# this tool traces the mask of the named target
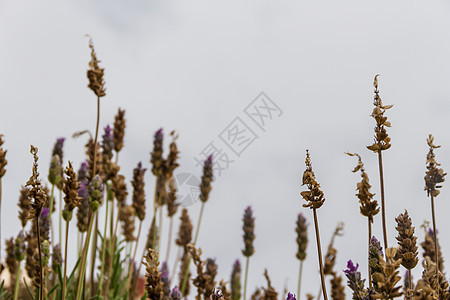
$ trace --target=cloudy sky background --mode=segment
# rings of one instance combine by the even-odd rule
[[[449,101],[450,83],[450,4],[446,1],[260,1],[19,1],[0,0],[0,133],[5,135],[8,164],[3,182],[2,213],[2,239],[15,235],[20,228],[16,206],[20,188],[31,175],[32,158],[29,152],[30,144],[39,146],[41,177],[47,177],[51,150],[56,137],[66,136],[65,158],[74,162],[77,167],[84,158],[84,138],[74,140],[69,137],[76,131],[95,128],[96,98],[87,87],[86,70],[90,55],[86,33],[93,37],[98,56],[104,68],[108,95],[102,99],[101,127],[111,124],[118,107],[126,109],[127,127],[124,148],[120,157],[121,172],[131,179],[133,169],[140,160],[148,169],[153,133],[162,126],[167,134],[172,128],[180,133],[181,171],[202,174],[193,158],[225,128],[263,90],[284,112],[269,123],[266,132],[258,132],[259,138],[216,181],[206,208],[198,244],[203,249],[203,257],[216,257],[219,265],[219,277],[228,280],[234,260],[242,257],[242,215],[246,206],[252,205],[256,216],[256,250],[250,264],[249,291],[265,283],[263,272],[267,267],[276,289],[296,291],[298,268],[295,227],[296,216],[301,211],[312,223],[312,212],[302,207],[300,179],[304,168],[305,149],[310,149],[314,170],[328,200],[318,213],[324,253],[336,223],[345,221],[345,235],[336,240],[337,256],[336,270],[345,269],[348,258],[359,262],[366,277],[366,219],[360,215],[355,190],[359,175],[350,173],[357,161],[345,155],[345,151],[357,152],[362,155],[378,200],[379,185],[376,155],[365,148],[372,142],[374,122],[369,116],[372,108],[374,74],[380,73],[380,91],[384,103],[395,105],[386,113],[393,126],[388,132],[392,138],[392,148],[384,153],[389,243],[395,245],[394,218],[406,208],[411,214],[420,241],[424,238],[420,225],[431,218],[430,204],[423,189],[428,134],[433,133],[442,148],[435,152],[445,171],[450,169]],[[449,188],[445,182],[441,194],[437,199],[437,224],[445,257],[450,252]],[[310,226],[308,256],[304,268],[303,292],[317,293],[319,286],[314,230]],[[147,171],[148,216],[143,227],[149,227],[153,178]],[[381,215],[375,218],[374,234],[381,239]],[[197,220],[200,204],[189,207],[193,220]],[[413,274],[417,279],[422,272],[417,268]],[[70,242],[74,247],[77,238],[74,233]]]

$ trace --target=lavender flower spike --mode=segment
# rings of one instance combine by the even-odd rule
[[[294,294],[288,293],[286,300],[297,300],[295,296],[293,295]]]
[[[352,299],[357,300],[365,300],[369,299],[368,295],[368,291],[364,286],[365,279],[361,279],[361,274],[357,270],[359,266],[359,264],[354,265],[352,261],[350,260],[349,260],[347,265],[347,269],[343,271],[348,279],[348,285],[353,292],[353,296]]]

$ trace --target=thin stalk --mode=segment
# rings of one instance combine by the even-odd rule
[[[172,239],[173,223],[173,217],[170,217],[169,230],[168,239],[168,243],[166,255],[166,262],[168,262],[170,257],[171,243]]]
[[[298,281],[298,285],[297,298],[300,299],[301,283],[302,276],[303,262],[305,260],[300,260],[299,275]]]
[[[130,262],[130,264],[128,274],[128,282],[127,287],[129,290],[131,296],[132,285],[131,284],[131,274],[133,270],[134,272],[134,262],[136,255],[138,246],[138,242],[139,242],[142,225],[142,221],[139,222],[138,234],[136,240],[135,248],[134,251],[132,259]]]
[[[160,252],[161,240],[162,227],[163,219],[163,207],[160,207],[159,212],[159,218],[158,235],[157,251],[158,253]]]
[[[409,273],[409,279],[408,277],[409,285],[409,291],[408,293],[409,299],[413,299],[412,298],[410,293],[412,292],[412,282],[411,269],[408,269]]]
[[[2,189],[2,181],[0,177],[0,221],[1,219],[1,211]],[[1,249],[2,249],[1,242],[2,241],[1,234],[1,221],[0,224],[0,264],[1,262],[1,255],[2,257],[1,252],[2,252]]]
[[[54,232],[53,227],[52,214],[54,203],[54,184],[52,184],[50,200],[49,213],[49,217],[51,236],[51,242],[52,250],[54,247],[54,241],[53,243],[54,237]]]
[[[244,295],[243,300],[247,299],[246,298],[247,281],[248,277],[249,261],[250,257],[248,255],[246,258],[245,278],[244,281]]]
[[[439,259],[438,253],[439,249],[438,248],[437,240],[436,221],[435,215],[434,198],[433,194],[432,193],[430,194],[431,198],[432,220],[433,222],[434,239],[435,251],[436,273],[436,279],[437,293],[438,297],[440,294],[440,290],[439,292],[440,287],[438,283],[439,277],[438,278],[439,270],[439,262],[438,257]]]
[[[16,300],[18,299],[19,291],[19,286],[21,269],[20,265],[21,261],[19,261],[19,263],[16,276],[14,291],[14,300]]]
[[[94,285],[95,281],[94,274],[96,259],[97,248],[98,242],[98,214],[96,214],[95,221],[94,235],[93,236],[91,254],[91,261],[90,280],[90,290],[91,296],[94,296]]]
[[[314,208],[313,207],[313,212],[315,228],[317,245],[319,261],[320,274],[321,276],[322,292],[325,300],[327,300],[327,296],[325,283],[324,276],[322,258],[322,254],[320,242],[319,229],[317,215],[316,209]]]
[[[92,176],[95,176],[96,174],[96,162],[97,146],[98,134],[100,115],[100,97],[97,97],[97,116],[96,127],[94,145],[94,157],[93,168],[93,172]]]
[[[72,214],[71,210],[69,213],[69,215],[66,221],[66,227],[65,244],[64,263],[64,274],[63,279],[62,296],[62,300],[65,300],[66,292],[66,284],[67,266],[67,255],[68,243],[69,225],[69,221]]]
[[[103,241],[102,245],[103,245],[102,251],[101,262],[101,268],[99,281],[98,288],[98,295],[101,295],[104,274],[104,270],[106,251],[107,244],[106,242],[106,238],[108,223],[108,211],[109,201],[107,198],[106,202],[105,219],[104,233],[103,236]],[[109,190],[109,185],[108,188]]]
[[[83,249],[82,258],[79,271],[77,290],[75,299],[77,300],[80,299],[82,287],[84,291],[85,281],[84,282],[85,276],[86,264],[88,249],[89,251],[89,246],[92,230],[93,224],[93,222],[95,215],[90,217],[89,226],[85,240]]]
[[[201,209],[200,212],[198,220],[195,234],[194,239],[193,245],[195,246],[198,238],[201,221],[204,209],[205,202],[202,201]],[[189,258],[186,270],[183,281],[182,285],[181,294],[184,294],[185,289],[188,276],[189,272],[189,269],[192,257],[189,257]]]
[[[378,153],[379,170],[380,178],[380,184],[381,198],[382,218],[383,237],[384,241],[384,249],[388,249],[387,236],[386,224],[385,207],[385,197],[384,184],[383,167],[382,160],[382,156],[381,149]]]
[[[180,261],[181,255],[182,247],[178,247],[178,249],[176,259],[174,263],[173,269],[171,275],[170,282],[173,282],[178,265],[179,261]]]
[[[117,230],[119,221],[120,211],[120,207],[118,207],[118,211],[119,209],[115,223],[113,237],[112,235],[112,239],[110,242],[110,257],[108,265],[108,269],[111,274],[112,270],[113,260],[114,259],[115,243],[117,234]],[[105,282],[104,298],[106,299],[109,285],[109,281],[110,273],[109,275]]]
[[[58,206],[59,214],[59,245],[62,245],[62,212],[62,192],[60,189],[59,198],[59,208]],[[51,215],[51,212],[50,213]]]
[[[44,289],[43,270],[42,254],[41,250],[40,233],[39,219],[39,217],[38,215],[35,219],[35,221],[37,225],[38,246],[39,259],[40,267],[40,298],[38,299],[43,300],[44,298]]]
[[[110,215],[111,213],[110,222],[110,239],[111,241],[114,231],[114,214],[115,206],[114,199],[111,200],[111,204]]]
[[[372,235],[371,222],[370,218],[368,218],[368,238],[369,236],[368,245],[368,252],[370,252],[370,247],[371,239]],[[369,261],[368,259],[368,276],[369,286],[370,290],[372,287],[371,270],[370,266]]]

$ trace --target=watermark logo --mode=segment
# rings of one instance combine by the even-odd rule
[[[200,179],[196,176],[188,172],[181,172],[175,174],[174,178],[177,192],[177,201],[181,207],[188,207],[193,205],[199,201],[200,187],[199,189],[200,183]]]

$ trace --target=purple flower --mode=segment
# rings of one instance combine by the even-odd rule
[[[81,181],[80,186],[78,190],[78,195],[83,198],[83,199],[88,198],[88,186],[85,181]]]
[[[170,283],[168,266],[166,262],[163,262],[160,269],[161,275],[161,281],[163,284],[163,289],[164,295],[169,296],[170,292]]]
[[[370,249],[372,249],[372,248],[377,250],[377,251],[380,256],[383,256],[383,253],[380,242],[377,240],[375,236],[372,236],[371,240]]]
[[[112,131],[112,126],[111,128],[108,124],[104,129],[104,133],[102,137],[102,144],[103,154],[108,155],[106,156],[110,157],[112,156],[112,152],[114,148],[114,143]]]
[[[296,300],[296,298],[293,294],[289,293],[288,294],[286,300]]]
[[[170,299],[173,300],[180,300],[182,296],[180,291],[178,287],[179,286],[175,286],[172,290],[170,294]]]
[[[154,136],[155,140],[160,141],[164,140],[163,139],[163,128],[160,128],[160,129],[156,131]]]
[[[359,264],[354,265],[352,261],[350,259],[347,264],[347,269],[343,271],[348,279],[348,285],[353,292],[353,299],[358,300],[363,300],[368,299],[368,290],[364,288],[365,279],[361,279],[361,274],[357,270],[359,266]]]
[[[49,213],[49,208],[45,207],[43,209],[42,208],[41,217],[48,217]]]
[[[82,182],[85,181],[86,181],[88,174],[88,163],[89,162],[86,161],[82,162],[78,171],[78,180]]]
[[[357,272],[357,270],[359,266],[358,262],[356,265],[356,267],[350,259],[347,264],[347,269],[343,271],[345,272],[343,273],[349,274]]]
[[[60,158],[62,162],[63,160],[63,147],[65,139],[64,137],[61,137],[57,139],[54,145],[54,147],[52,153],[52,158],[54,155],[58,155]]]

